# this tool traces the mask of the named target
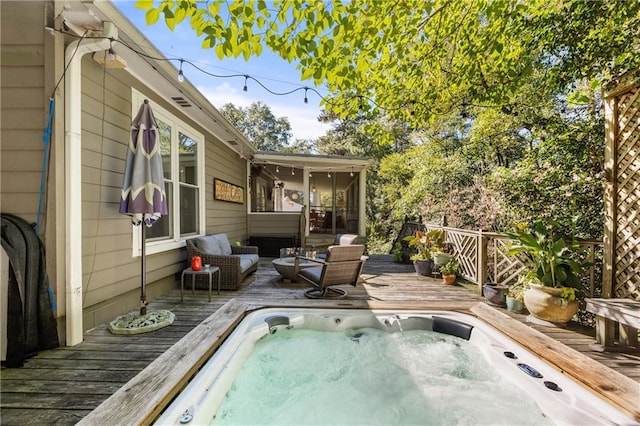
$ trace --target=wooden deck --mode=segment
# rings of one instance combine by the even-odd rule
[[[622,405],[630,404],[629,412],[640,420],[637,402],[640,397],[640,354],[601,352],[594,350],[595,330],[572,324],[565,328],[552,328],[527,323],[524,315],[511,314],[504,310],[488,308],[477,294],[461,286],[446,286],[438,280],[417,276],[412,266],[393,263],[390,256],[372,256],[365,266],[366,283],[355,288],[348,287],[348,298],[333,302],[307,300],[303,296],[305,285],[281,282],[267,259],[263,259],[257,272],[246,280],[240,290],[217,295],[208,303],[206,291],[186,292],[184,302],[180,302],[179,288],[151,303],[149,309],[170,309],[177,317],[171,326],[151,333],[128,336],[111,335],[104,325],[86,333],[84,342],[74,347],[45,351],[26,361],[25,366],[19,369],[3,369],[0,402],[1,423],[5,425],[54,424],[59,425],[74,424],[81,420],[162,354],[231,299],[252,306],[308,306],[321,304],[342,307],[367,307],[400,306],[404,308],[458,310],[475,314],[513,337],[526,336],[525,343],[564,364],[559,369],[583,377],[584,383]],[[101,416],[101,424],[121,423]],[[540,336],[527,334],[526,329],[539,331]],[[509,321],[509,316],[519,321]]]

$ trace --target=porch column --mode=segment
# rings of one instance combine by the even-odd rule
[[[304,238],[308,237],[310,232],[310,228],[309,224],[310,222],[310,200],[311,196],[310,192],[310,172],[308,167],[304,165],[303,170],[303,176],[304,200],[304,224],[305,222],[304,231]]]
[[[103,22],[103,38],[81,44],[82,40],[75,41],[68,45],[65,52],[65,60],[68,65],[65,86],[65,213],[66,219],[65,223],[66,289],[65,300],[66,346],[75,346],[83,341],[83,293],[82,254],[82,159],[82,69],[81,62],[84,55],[98,51],[110,49],[111,42],[107,37],[117,38],[117,30],[111,22]]]
[[[359,173],[359,200],[358,207],[359,205],[358,218],[358,234],[364,236],[366,235],[366,169],[362,169]]]

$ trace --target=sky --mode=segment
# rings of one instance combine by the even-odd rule
[[[291,64],[277,56],[265,47],[261,56],[251,58],[246,62],[242,59],[227,58],[219,60],[213,49],[201,49],[202,40],[197,38],[186,20],[178,26],[172,33],[162,21],[150,26],[145,23],[144,11],[134,7],[135,0],[115,0],[114,2],[121,11],[152,43],[166,58],[181,58],[194,63],[208,72],[219,75],[239,74],[248,75],[255,78],[272,91],[281,93],[305,86],[314,87],[312,80],[300,81],[300,71],[295,69],[295,64]],[[252,103],[260,101],[266,103],[276,117],[286,117],[291,125],[293,136],[291,140],[300,139],[315,139],[325,134],[331,126],[318,122],[317,118],[321,112],[319,96],[311,91],[307,93],[308,103],[304,104],[304,89],[284,96],[274,96],[250,79],[247,84],[247,92],[243,91],[244,77],[218,78],[207,75],[193,68],[188,64],[183,64],[184,77],[197,87],[218,110],[226,103],[231,103],[238,107],[247,107]],[[315,88],[324,96],[328,94],[324,88]],[[175,66],[179,66],[178,62],[173,62]]]

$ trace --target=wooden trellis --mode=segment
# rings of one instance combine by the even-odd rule
[[[640,114],[640,70],[627,75],[623,82],[605,96],[606,149],[605,156],[605,171],[607,179],[605,198],[606,203],[605,254],[605,270],[603,278],[603,297],[626,298],[640,300]]]

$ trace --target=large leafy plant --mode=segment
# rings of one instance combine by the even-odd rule
[[[576,241],[567,242],[555,229],[552,223],[539,221],[530,227],[525,223],[519,224],[516,231],[504,234],[515,241],[510,250],[506,251],[507,255],[516,256],[522,254],[529,262],[532,269],[532,273],[539,283],[545,286],[559,288],[567,287],[575,289],[580,289],[580,276],[583,272],[586,265],[578,259],[577,252],[579,245]],[[570,298],[575,292],[567,291],[566,297]]]
[[[426,232],[422,231],[417,231],[412,235],[405,237],[404,240],[407,241],[409,246],[416,249],[417,253],[411,256],[411,260],[415,261],[418,260],[428,260],[432,259],[432,253],[435,247],[437,247],[442,240],[442,230],[437,229]]]

